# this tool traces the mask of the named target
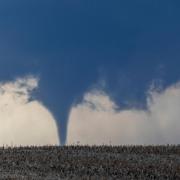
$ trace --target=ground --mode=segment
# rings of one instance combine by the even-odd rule
[[[180,146],[174,146],[169,145],[165,146],[121,146],[117,147],[109,146],[69,146],[55,147],[51,146],[41,147],[0,147],[0,179],[44,179],[48,180],[65,179],[164,179],[169,179],[176,180],[180,179]]]

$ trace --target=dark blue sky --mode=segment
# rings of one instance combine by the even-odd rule
[[[55,116],[59,124],[62,142],[65,141],[66,134],[67,116],[72,104],[81,99],[82,95],[95,85],[102,79],[107,83],[104,89],[117,103],[126,107],[126,101],[131,102],[130,104],[137,104],[143,107],[145,106],[145,94],[152,81],[161,79],[164,87],[180,80],[180,74],[179,70],[180,64],[180,1],[156,0],[151,0],[147,1],[141,0],[112,1],[78,0],[15,0],[1,0],[0,5],[0,80],[8,80],[17,77],[29,74],[34,74],[40,76],[40,87],[36,95],[38,99],[42,101]]]

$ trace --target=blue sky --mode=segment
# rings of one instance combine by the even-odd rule
[[[62,142],[65,141],[68,116],[72,104],[79,102],[84,94],[91,88],[101,86],[101,82],[106,82],[102,89],[108,93],[115,102],[123,108],[129,108],[127,106],[146,107],[146,93],[153,81],[160,83],[164,88],[180,80],[180,75],[179,71],[180,63],[180,22],[179,24],[180,13],[179,9],[180,5],[179,1],[157,0],[146,1],[142,0],[110,1],[79,0],[75,1],[69,0],[15,0],[2,0],[0,3],[0,80],[3,81],[9,80],[29,74],[36,75],[40,77],[40,87],[33,95],[38,99],[52,112],[59,124]]]

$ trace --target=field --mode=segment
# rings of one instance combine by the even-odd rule
[[[180,179],[180,146],[173,146],[170,145],[166,146],[121,146],[117,147],[107,146],[72,146],[54,147],[50,146],[42,147],[3,147],[0,148],[0,179],[45,179],[49,180],[64,179],[132,179],[169,179],[176,180]]]

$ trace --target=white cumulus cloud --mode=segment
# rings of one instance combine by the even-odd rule
[[[73,107],[70,114],[69,119],[68,129],[67,144],[76,144],[78,141],[81,144],[97,145],[108,144],[116,145],[129,144],[174,144],[179,144],[180,142],[180,84],[178,83],[160,92],[159,90],[152,90],[148,93],[147,100],[147,110],[140,110],[136,108],[133,108],[125,110],[118,110],[117,106],[111,99],[108,95],[101,91],[92,91],[85,94],[83,102]]]
[[[38,78],[32,76],[28,76],[24,78],[19,78],[11,82],[6,82],[0,83],[0,146],[5,145],[23,146],[30,145],[58,145],[59,141],[58,132],[55,120],[52,115],[47,108],[42,105],[39,101],[35,100],[29,101],[31,97],[31,92],[38,87]]]

